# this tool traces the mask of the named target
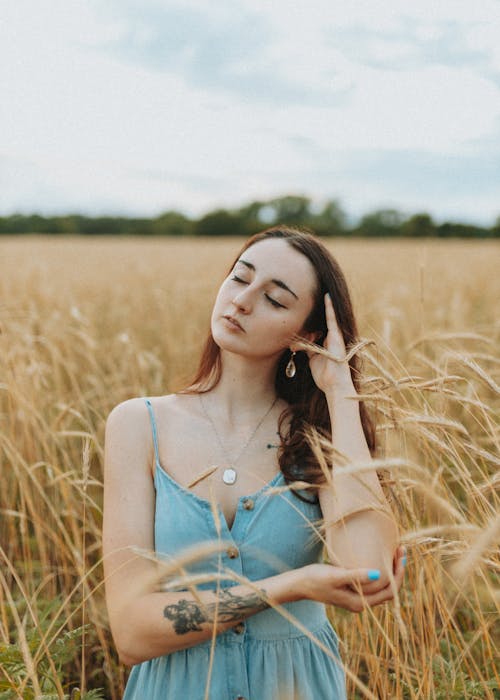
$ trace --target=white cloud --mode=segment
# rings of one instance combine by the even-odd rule
[[[497,46],[500,29],[498,2],[381,2],[314,0],[310,5],[249,0],[208,4],[208,0],[108,2],[19,0],[2,8],[3,22],[0,28],[0,76],[4,98],[0,113],[0,214],[16,210],[114,212],[153,214],[167,208],[179,208],[195,216],[215,206],[232,205],[294,191],[320,197],[340,197],[346,209],[357,214],[389,201],[402,209],[417,206],[444,217],[457,210],[484,222],[500,213],[495,187],[500,187],[500,173],[493,170],[500,150],[500,51]],[[462,166],[477,178],[459,177]]]

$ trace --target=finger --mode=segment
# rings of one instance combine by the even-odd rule
[[[398,559],[396,563],[396,571],[400,572],[404,574],[406,567],[406,547],[401,547],[401,555]]]
[[[329,350],[338,358],[345,358],[346,352],[344,338],[337,322],[332,300],[328,293],[324,295],[325,307],[325,314],[327,326],[327,336],[326,336],[323,344],[325,348]]]
[[[338,598],[341,605],[352,612],[360,612],[366,608],[378,605],[388,601],[394,598],[395,594],[390,585],[389,585],[374,593],[368,594],[363,591],[356,593],[347,588],[343,591],[339,592]]]
[[[380,577],[380,571],[377,569],[359,568],[357,569],[340,569],[337,575],[337,580],[340,585],[351,585],[369,583],[378,580]]]
[[[366,606],[366,601],[358,594],[346,588],[337,592],[335,605],[339,605],[351,612],[361,612]]]
[[[324,297],[325,303],[325,313],[327,325],[328,328],[335,328],[337,324],[335,313],[332,300],[329,294],[330,293],[326,293]]]
[[[351,588],[357,592],[361,592],[365,595],[371,595],[381,591],[391,589],[393,585],[396,590],[399,590],[402,584],[404,577],[405,568],[402,561],[402,557],[396,558],[396,566],[394,572],[388,572],[389,581],[385,576],[378,581],[374,581],[369,583],[355,584]],[[395,582],[392,585],[391,581]]]
[[[393,599],[397,594],[399,587],[395,581],[394,589],[390,581],[383,589],[372,593],[366,593],[361,590],[360,597],[365,607],[378,605],[382,603]]]
[[[399,590],[400,589],[404,579],[405,575],[405,570],[406,568],[404,563],[402,559],[400,559],[398,563],[398,567],[396,572],[394,576],[396,588]]]
[[[372,593],[368,593],[362,589],[355,593],[347,587],[342,595],[343,599],[342,606],[353,612],[360,612],[367,607],[373,607],[394,599],[397,595],[401,584],[404,572],[400,571],[397,576],[394,576],[394,585],[390,580],[388,584],[378,591]]]
[[[382,589],[386,587],[387,583],[385,579],[383,580],[372,581],[361,583],[355,583],[347,587],[351,588],[353,591],[357,592],[361,589],[365,595],[377,592]]]
[[[406,558],[406,546],[400,544],[395,551],[393,558],[393,573],[395,574],[398,569],[402,564],[404,566]]]
[[[397,597],[403,581],[404,574],[404,570],[400,570],[389,582],[385,589],[376,593],[371,596],[370,604],[377,604],[384,601],[393,599]]]
[[[337,597],[340,605],[348,610],[352,612],[361,612],[368,605],[367,602],[366,597],[347,589],[346,590],[338,593]]]
[[[387,586],[388,594],[390,589],[390,597],[394,597],[401,587],[404,577],[405,572],[405,568],[402,562],[401,557],[398,562],[398,566],[396,572],[391,577]]]

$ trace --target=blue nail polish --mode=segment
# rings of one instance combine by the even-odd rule
[[[402,565],[405,566],[407,561],[407,557],[405,554],[402,558]]]
[[[380,571],[376,569],[373,569],[368,571],[368,578],[371,580],[376,580],[380,578]]]

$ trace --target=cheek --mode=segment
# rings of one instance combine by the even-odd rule
[[[300,328],[294,320],[285,318],[279,320],[276,324],[272,340],[279,343],[288,342],[293,334],[299,332]]]
[[[287,317],[280,320],[280,327],[288,331],[293,332],[297,332],[301,329],[302,325],[295,315],[292,318],[289,314]]]
[[[224,303],[223,296],[223,291],[221,287],[213,303],[211,317],[211,323],[213,323],[216,318],[220,315],[222,307]]]
[[[225,302],[226,301],[225,297],[227,297],[227,286],[224,282],[219,288],[213,306],[214,308],[220,306],[220,304]]]
[[[292,318],[286,318],[282,319],[278,327],[277,332],[280,336],[282,340],[285,340],[285,342],[290,342],[290,341],[294,335],[300,335],[303,330],[303,322],[300,317],[298,319],[296,315]]]

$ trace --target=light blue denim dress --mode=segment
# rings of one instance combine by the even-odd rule
[[[291,619],[271,607],[248,617],[242,623],[216,636],[212,665],[210,661],[212,641],[208,640],[193,647],[151,659],[133,666],[128,679],[123,700],[294,700],[346,700],[345,674],[339,663],[338,637],[327,617],[324,604],[303,600],[282,605]],[[209,501],[199,497],[176,482],[159,464],[156,424],[151,402],[145,399],[150,413],[156,460],[154,483],[156,492],[155,521],[155,552],[164,559],[179,555],[187,548],[211,541],[223,541],[224,549],[188,567],[188,573],[232,571],[253,581],[275,575],[283,571],[321,561],[322,545],[315,533],[322,515],[319,504],[304,503],[289,491],[268,493],[272,488],[287,485],[281,472],[257,492],[240,498],[232,527],[228,528],[224,515],[219,508],[220,533]],[[214,589],[217,585],[214,581],[197,585],[199,589]],[[225,586],[238,585],[235,581],[228,580],[218,584]]]

